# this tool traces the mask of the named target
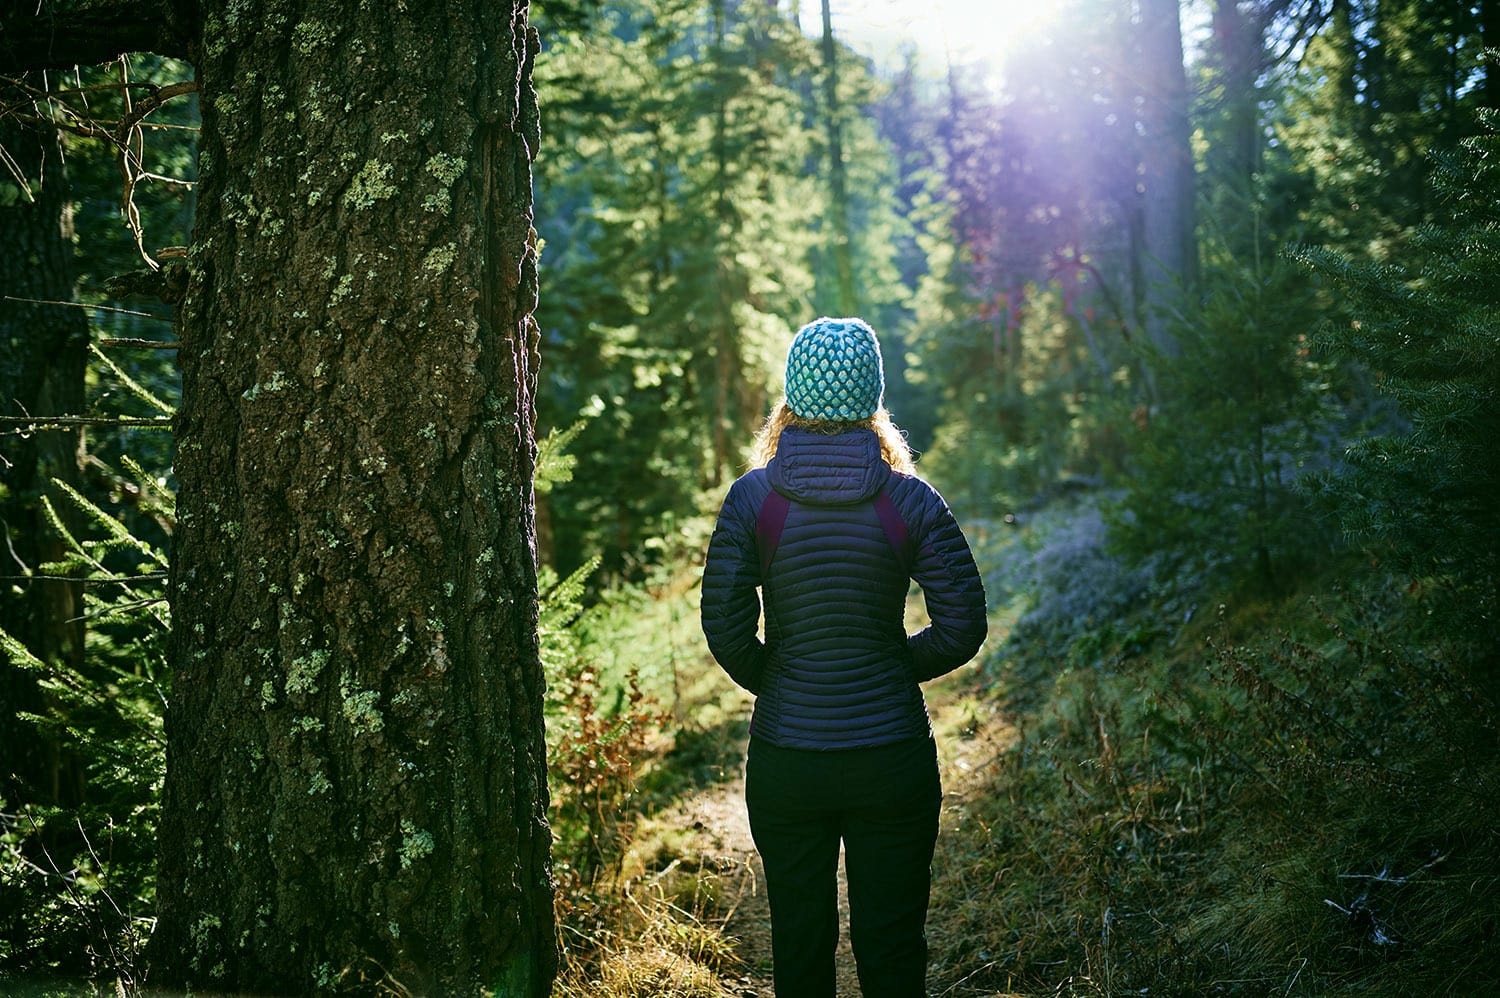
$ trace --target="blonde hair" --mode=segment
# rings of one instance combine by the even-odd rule
[[[881,407],[868,419],[852,422],[806,419],[795,414],[784,400],[777,404],[756,436],[751,453],[751,467],[763,467],[775,456],[782,431],[789,427],[817,434],[834,435],[858,428],[868,428],[875,432],[880,443],[882,457],[893,470],[908,475],[916,475],[912,452],[903,434],[891,419],[889,412]]]

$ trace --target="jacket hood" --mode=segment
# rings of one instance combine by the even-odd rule
[[[779,492],[799,502],[816,505],[839,505],[860,503],[872,499],[887,482],[892,472],[882,457],[879,439],[872,429],[860,428],[838,435],[823,435],[789,427],[781,432],[775,455],[766,467],[770,484]]]

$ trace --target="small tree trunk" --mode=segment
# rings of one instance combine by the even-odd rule
[[[153,984],[288,994],[340,987],[383,993],[548,995],[555,969],[533,531],[536,258],[530,225],[530,160],[538,142],[538,115],[530,80],[537,43],[522,1],[441,0],[373,5],[358,0],[206,2],[195,57],[202,90],[201,195],[181,322],[183,389],[176,468],[181,485],[172,577],[174,679],[161,833],[158,925],[151,947]]]
[[[1170,329],[1170,317],[1180,303],[1182,289],[1197,282],[1197,255],[1194,228],[1194,174],[1178,0],[1139,0],[1139,66],[1143,80],[1141,110],[1142,215],[1143,257],[1141,264],[1145,302],[1143,324],[1153,344],[1169,356],[1177,351]]]
[[[1216,0],[1212,14],[1212,60],[1222,87],[1224,110],[1227,122],[1222,148],[1210,150],[1215,183],[1228,184],[1240,197],[1248,197],[1254,174],[1259,170],[1263,144],[1260,128],[1258,77],[1263,63],[1263,29],[1259,12],[1245,12],[1235,0]]]
[[[853,271],[846,166],[843,153],[841,100],[838,91],[837,46],[833,31],[830,0],[821,0],[822,32],[821,49],[824,68],[824,102],[829,150],[828,159],[832,235],[831,244],[835,267],[837,309],[840,315],[849,316],[857,314],[858,304]]]

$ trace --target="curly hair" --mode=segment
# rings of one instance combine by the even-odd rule
[[[852,422],[806,419],[796,415],[784,400],[777,404],[756,436],[751,453],[751,467],[762,467],[774,457],[782,431],[791,426],[803,431],[826,435],[836,435],[857,428],[873,429],[879,439],[883,458],[895,471],[909,475],[916,475],[913,455],[902,431],[895,425],[886,409],[880,408],[868,419]]]

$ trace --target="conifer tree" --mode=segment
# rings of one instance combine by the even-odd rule
[[[541,398],[543,423],[564,428],[583,416],[578,474],[548,497],[557,564],[566,571],[599,552],[606,575],[639,569],[647,540],[665,534],[673,517],[697,510],[699,492],[739,470],[742,448],[765,408],[776,360],[795,317],[804,313],[813,287],[807,252],[823,194],[804,170],[812,145],[792,78],[812,64],[813,48],[780,13],[755,5],[685,5],[655,0],[638,0],[603,9],[585,31],[556,31],[539,82],[553,111],[538,178],[547,283],[570,292],[541,299],[547,361]]]
[[[1347,469],[1321,478],[1321,491],[1332,500],[1350,537],[1403,569],[1443,587],[1447,598],[1437,601],[1460,635],[1467,630],[1487,657],[1493,658],[1500,628],[1500,464],[1500,282],[1500,112],[1486,108],[1478,113],[1486,132],[1432,158],[1431,195],[1440,209],[1438,220],[1418,232],[1412,243],[1413,262],[1405,266],[1347,258],[1325,249],[1304,251],[1304,258],[1342,290],[1352,322],[1326,331],[1320,342],[1336,356],[1355,361],[1372,373],[1379,391],[1394,401],[1409,424],[1407,430],[1370,436],[1355,443],[1347,452]]]

